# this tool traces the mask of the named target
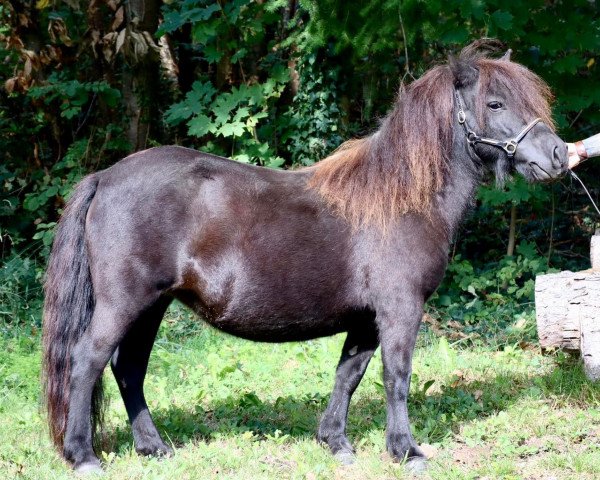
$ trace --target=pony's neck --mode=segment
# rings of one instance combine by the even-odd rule
[[[469,210],[474,204],[476,191],[483,178],[483,168],[472,155],[461,128],[454,128],[452,156],[444,188],[436,196],[436,206],[447,227],[449,238],[453,238]]]

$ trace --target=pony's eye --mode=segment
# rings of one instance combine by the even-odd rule
[[[488,108],[489,108],[493,111],[497,111],[503,108],[503,104],[500,102],[496,101],[492,101],[487,104]]]

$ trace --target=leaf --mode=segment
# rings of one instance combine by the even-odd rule
[[[208,43],[214,39],[217,35],[217,23],[213,22],[203,22],[193,26],[192,35],[193,41],[200,45],[204,45]]]
[[[579,67],[583,67],[585,64],[585,60],[579,55],[567,55],[566,57],[555,59],[553,66],[554,70],[560,73],[567,73],[572,75],[576,74]]]
[[[465,20],[470,20],[472,17],[478,20],[483,19],[486,9],[484,3],[480,0],[469,0],[460,2],[459,10],[460,8],[461,17]]]
[[[242,163],[250,163],[251,159],[251,158],[249,155],[245,154],[239,154],[232,157],[233,159]]]
[[[189,21],[195,23],[195,22],[204,21],[208,20],[214,13],[220,11],[221,8],[218,2],[215,2],[208,6],[204,8],[200,8],[192,10],[189,15]]]
[[[518,254],[526,258],[531,259],[537,257],[537,248],[535,243],[522,240],[516,248]]]
[[[270,73],[270,77],[274,80],[279,83],[287,83],[290,79],[290,70],[281,64],[276,64],[271,68]]]
[[[280,168],[285,163],[285,159],[281,157],[277,156],[276,157],[272,157],[266,164],[267,167],[272,168]]]
[[[448,295],[440,295],[438,301],[439,305],[447,307],[451,305],[452,304],[452,300],[450,296]]]
[[[202,137],[210,131],[211,123],[211,119],[203,114],[199,114],[195,116],[187,123],[188,127],[188,134],[194,136],[198,137]]]
[[[248,108],[244,107],[242,107],[237,110],[235,115],[233,119],[235,121],[242,121],[242,120],[250,115]]]
[[[157,31],[157,35],[160,36],[177,30],[187,23],[200,23],[206,21],[216,12],[220,10],[220,6],[218,2],[215,2],[206,7],[197,7],[186,10],[184,9],[189,7],[183,2],[182,10],[171,11],[165,15],[163,21]]]
[[[125,40],[126,30],[127,29],[122,29],[119,33],[116,40],[115,47],[115,53],[118,53],[123,46]]]
[[[450,29],[445,32],[441,35],[440,40],[444,43],[460,43],[460,44],[464,43],[468,40],[469,36],[469,32],[465,26],[460,25]]]
[[[71,119],[76,116],[78,115],[82,108],[78,107],[70,107],[70,108],[63,109],[61,113],[61,117],[63,117],[67,119]]]
[[[237,137],[243,135],[245,128],[245,124],[244,123],[232,121],[233,122],[223,124],[216,132],[224,137]]]
[[[505,30],[511,30],[513,23],[513,15],[505,11],[497,10],[491,14],[491,18],[494,24],[499,28]]]
[[[220,125],[226,123],[229,117],[230,112],[238,105],[238,101],[234,97],[232,94],[223,94],[217,98],[213,105],[213,112],[216,118],[216,123]]]
[[[429,380],[425,382],[422,389],[422,393],[424,394],[428,393],[427,392],[435,382],[435,380]]]
[[[23,203],[23,207],[27,210],[30,211],[34,211],[38,209],[40,205],[39,196],[35,194],[28,194],[25,199]]]
[[[175,125],[183,121],[188,119],[194,115],[204,114],[208,106],[209,106],[216,91],[211,82],[203,82],[197,81],[193,83],[192,88],[187,94],[184,100],[173,105],[165,112],[165,120],[169,123]]]
[[[223,56],[223,52],[219,51],[215,46],[209,45],[211,46],[207,46],[204,50],[204,59],[209,63],[215,63],[219,61],[222,57]]]
[[[165,121],[171,125],[175,125],[191,117],[194,113],[192,109],[186,104],[188,103],[184,101],[173,105],[165,112]]]
[[[245,48],[241,48],[231,57],[231,61],[232,63],[236,63],[242,58],[246,55],[247,51]]]

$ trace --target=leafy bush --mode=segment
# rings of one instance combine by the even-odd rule
[[[70,80],[60,79],[61,76],[54,73],[49,76],[46,85],[32,87],[29,91],[29,96],[33,99],[42,99],[45,105],[50,105],[56,102],[60,110],[60,115],[67,119],[71,119],[78,115],[82,114],[85,106],[92,107],[91,103],[97,98],[103,101],[110,107],[115,107],[120,99],[120,92],[116,89],[112,88],[105,82],[87,82],[83,83],[77,80]]]
[[[272,167],[282,166],[284,160],[276,155],[265,138],[269,137],[269,128],[263,128],[260,124],[261,119],[268,118],[273,109],[271,104],[279,98],[287,80],[286,71],[281,68],[273,70],[271,78],[261,84],[246,85],[242,84],[239,88],[233,87],[230,92],[217,93],[210,81],[196,81],[184,100],[171,106],[167,111],[165,118],[167,122],[173,125],[186,121],[189,136],[201,138],[210,134],[215,141],[206,141],[204,150],[230,157],[241,162],[261,164]],[[222,144],[217,143],[219,138],[226,140],[231,150],[225,151]]]
[[[29,251],[21,255],[14,255],[0,265],[0,335],[8,335],[20,332],[20,325],[25,324],[35,329],[39,328],[41,321],[39,313],[41,308],[42,299],[39,281],[41,272],[40,265],[35,262],[33,252]]]
[[[293,100],[278,123],[279,139],[283,149],[293,164],[310,165],[323,158],[343,142],[341,121],[344,116],[339,106],[338,92],[339,86],[339,69],[334,67],[325,71],[320,70],[316,54],[310,54],[298,61],[299,88]]]
[[[464,335],[476,334],[472,338],[494,335],[507,341],[511,338],[530,339],[535,332],[533,320],[533,310],[535,275],[556,271],[548,267],[547,258],[540,257],[533,243],[522,241],[517,247],[515,256],[507,256],[496,262],[490,262],[480,266],[474,266],[472,262],[457,254],[449,265],[444,281],[429,303],[431,313],[444,318],[447,322],[459,322]]]

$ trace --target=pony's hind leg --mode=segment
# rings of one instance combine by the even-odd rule
[[[153,455],[158,456],[169,455],[174,452],[162,439],[153,422],[144,396],[143,385],[147,369],[150,354],[160,323],[171,300],[170,298],[161,298],[150,308],[142,313],[120,343],[111,360],[111,367],[122,396],[132,428],[136,451],[143,455]]]
[[[129,314],[124,310],[119,310],[104,302],[98,302],[96,306],[89,326],[74,346],[71,357],[70,389],[68,415],[63,448],[64,457],[73,464],[74,469],[81,472],[100,470],[100,463],[94,452],[92,438],[93,434],[92,425],[92,395],[94,386],[101,375],[111,356],[137,316]]]
[[[373,322],[366,320],[363,325],[352,330],[348,333],[337,368],[334,388],[328,405],[321,419],[317,437],[319,441],[326,443],[337,458],[344,463],[352,463],[354,450],[346,436],[346,427],[348,410],[351,397],[360,382],[373,355],[378,345],[378,338],[377,329]]]

